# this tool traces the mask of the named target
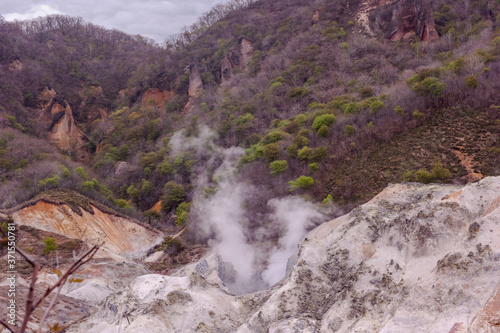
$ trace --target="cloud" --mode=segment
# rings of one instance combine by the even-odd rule
[[[22,13],[15,12],[13,13],[8,13],[3,16],[7,21],[22,20],[33,19],[41,16],[45,16],[55,14],[63,14],[62,12],[54,8],[49,5],[35,5],[26,11]]]
[[[209,10],[217,3],[223,3],[228,0],[208,0],[204,1],[194,0],[173,0],[169,1],[155,0],[140,1],[136,0],[88,0],[84,1],[80,0],[28,0],[21,3],[17,0],[2,0],[1,13],[7,21],[28,19],[53,14],[64,14],[81,17],[86,21],[112,29],[117,29],[133,35],[140,35],[162,42],[172,35],[180,32],[182,27],[191,25],[203,13]]]

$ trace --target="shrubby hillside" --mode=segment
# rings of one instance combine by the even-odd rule
[[[347,209],[367,200],[391,182],[406,181],[464,183],[500,173],[500,59],[500,2],[489,0],[470,1],[466,7],[454,1],[420,1],[426,15],[414,14],[416,22],[435,34],[433,39],[418,29],[383,21],[384,13],[394,10],[375,1],[300,0],[234,1],[216,7],[162,45],[65,16],[52,16],[24,22],[0,22],[0,132],[1,208],[9,208],[48,189],[69,188],[143,218],[158,227],[184,226],[197,215],[189,213],[193,201],[201,195],[211,197],[223,183],[216,172],[226,159],[228,147],[240,147],[231,162],[236,169],[236,180],[258,189],[259,195],[245,201],[251,225],[265,225],[268,221],[257,221],[267,210],[268,200],[294,194]],[[384,28],[395,25],[399,34],[388,36]]]

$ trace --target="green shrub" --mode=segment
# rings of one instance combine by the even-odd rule
[[[163,160],[157,167],[157,172],[161,174],[162,176],[166,176],[174,173],[174,167],[172,163],[171,164],[170,159],[167,155]]]
[[[297,179],[293,181],[288,182],[290,191],[294,191],[298,189],[307,189],[313,186],[314,184],[314,179],[311,177],[306,176],[302,176]]]
[[[346,125],[344,130],[344,134],[347,136],[351,136],[355,134],[355,132],[356,132],[354,127],[350,125]]]
[[[346,108],[349,103],[353,101],[353,97],[349,95],[342,95],[335,97],[332,101],[328,102],[326,108],[331,109],[337,110],[341,110],[345,111]]]
[[[322,125],[318,130],[318,135],[322,137],[326,137],[330,134],[330,130],[329,129],[326,125]]]
[[[183,185],[177,183],[173,181],[168,181],[164,186],[165,196],[162,197],[162,201],[161,206],[162,206],[162,210],[168,212],[174,208],[186,199],[186,192]]]
[[[410,182],[414,180],[413,172],[409,171],[405,171],[403,174],[403,181]]]
[[[146,154],[141,157],[140,164],[142,168],[150,167],[150,168],[154,167],[155,163],[157,157],[155,152],[151,152]]]
[[[291,124],[291,120],[287,119],[285,119],[280,121],[279,121],[276,127],[277,129],[281,129],[290,125]]]
[[[423,118],[424,114],[420,112],[418,111],[420,110],[415,109],[417,110],[414,110],[412,114],[414,118],[415,117],[417,120],[421,120],[419,119]]]
[[[7,115],[6,117],[10,122],[12,127],[24,133],[25,129],[21,124],[19,124],[14,116]]]
[[[284,139],[285,138],[289,136],[289,134],[285,132],[281,131],[272,131],[263,137],[260,143],[260,144],[265,145],[272,143],[274,143]]]
[[[328,194],[326,198],[322,200],[322,204],[328,204],[333,203],[333,198],[331,194]]]
[[[276,175],[282,173],[288,169],[288,162],[285,160],[276,160],[278,161],[274,161],[270,164],[271,172],[272,175]]]
[[[175,255],[181,252],[184,248],[184,247],[181,242],[178,238],[173,238],[169,236],[166,236],[160,245],[157,249],[157,251],[163,251],[171,255]]]
[[[98,180],[95,178],[91,179],[93,180],[87,181],[83,181],[81,185],[82,185],[83,189],[89,191],[99,190],[100,187],[99,184]]]
[[[138,199],[140,195],[140,190],[137,188],[132,184],[127,188],[126,192],[129,197],[129,198],[134,199]]]
[[[378,100],[376,100],[370,104],[370,114],[374,114],[375,113],[379,110],[385,107],[385,105],[382,101]]]
[[[51,176],[53,177],[48,177],[42,180],[39,180],[37,184],[38,186],[43,187],[47,186],[51,186],[53,187],[58,186],[60,177],[57,175],[55,174]]]
[[[320,162],[327,156],[328,152],[327,148],[325,146],[321,146],[312,150],[309,155],[308,158],[311,162],[315,162],[319,163]]]
[[[317,163],[310,163],[308,166],[309,170],[312,172],[318,171],[319,169],[319,167]]]
[[[334,114],[324,114],[326,115],[321,115],[315,118],[313,123],[312,128],[316,131],[318,131],[320,127],[324,125],[329,126],[333,124],[336,120],[336,118]]]
[[[116,199],[118,200],[114,200],[114,202],[118,207],[123,208],[129,209],[130,207],[128,203],[125,199]]]
[[[263,147],[263,154],[265,158],[268,162],[271,162],[279,158],[280,152],[280,151],[279,147],[277,143],[270,143],[272,144],[268,144]]]
[[[178,205],[176,212],[177,217],[175,221],[177,226],[181,226],[185,224],[187,222],[189,215],[190,207],[191,203],[183,202]]]
[[[181,174],[188,175],[191,171],[192,166],[193,168],[194,163],[193,159],[189,153],[184,153],[181,155],[176,157],[173,163],[174,169],[176,172]]]
[[[313,102],[309,104],[307,108],[308,110],[312,110],[323,109],[326,107],[326,104],[323,103]]]
[[[252,114],[248,113],[242,115],[235,119],[234,124],[236,126],[240,125],[247,126],[251,125],[251,124],[255,118]]]
[[[302,129],[300,129],[297,135],[307,137],[305,138],[310,138],[312,134],[312,131],[308,129],[304,128]]]
[[[432,173],[431,175],[433,179],[438,180],[445,180],[450,178],[451,176],[451,171],[450,173],[449,169],[445,169],[440,162],[437,162],[433,164],[432,169]]]
[[[56,250],[58,246],[54,238],[52,237],[47,237],[42,241],[44,245],[44,247],[42,251],[43,255],[47,255],[52,252]]]
[[[347,114],[357,113],[359,110],[358,106],[356,102],[352,102],[348,104],[347,104],[345,108],[344,113]]]
[[[290,90],[289,95],[290,98],[302,98],[308,95],[310,91],[305,88],[301,87],[295,87]]]
[[[361,98],[366,98],[371,97],[375,95],[375,92],[373,88],[369,86],[365,86],[367,87],[360,87],[358,91],[360,95]]]
[[[294,120],[296,124],[300,127],[305,125],[307,123],[308,119],[308,117],[304,114],[300,114],[296,116]]]
[[[286,149],[286,150],[290,157],[297,157],[299,148],[297,145],[298,144],[290,144]]]
[[[160,220],[161,216],[161,214],[157,211],[153,209],[149,209],[151,210],[144,211],[143,214],[144,217],[148,218],[149,225],[150,223],[151,225],[151,221],[154,220]]]
[[[307,146],[305,146],[297,152],[297,156],[302,160],[307,160],[311,154],[313,150]]]
[[[244,139],[244,145],[247,147],[249,147],[253,145],[258,144],[261,139],[261,137],[256,133],[252,133]]]
[[[62,169],[62,176],[63,178],[67,178],[71,176],[71,173],[67,167],[63,166]]]
[[[141,192],[146,194],[150,192],[154,189],[154,187],[153,183],[145,179],[142,179],[141,188]]]
[[[433,178],[431,174],[424,168],[423,168],[416,172],[415,177],[418,182],[427,184],[432,182],[433,180]]]
[[[451,70],[454,74],[460,74],[463,70],[465,66],[465,59],[461,57],[458,58],[458,59],[450,63],[447,67],[447,69]]]
[[[75,171],[76,171],[76,174],[80,177],[84,179],[88,179],[88,176],[83,167],[77,167]]]
[[[404,113],[404,109],[400,106],[399,105],[394,108],[394,112],[399,115],[403,115]]]
[[[309,139],[301,135],[297,135],[292,141],[292,143],[298,145],[296,146],[300,148],[306,146],[307,146],[309,142]]]
[[[439,81],[439,79],[434,77],[426,77],[425,79],[416,83],[412,85],[412,90],[418,94],[423,95],[427,93],[434,97],[439,97],[443,93],[447,86],[444,82]]]
[[[245,156],[242,157],[241,162],[242,163],[248,163],[253,161],[259,158],[263,155],[263,149],[262,145],[258,144],[256,144],[249,147],[249,148],[245,150]]]
[[[477,88],[479,85],[477,78],[475,75],[471,75],[473,76],[468,76],[464,78],[466,85],[471,88]]]

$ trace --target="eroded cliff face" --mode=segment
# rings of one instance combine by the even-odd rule
[[[82,149],[84,146],[84,135],[81,130],[77,127],[74,119],[72,110],[69,104],[65,101],[56,99],[57,93],[52,89],[45,87],[38,97],[38,110],[41,118],[50,122],[48,137],[50,141],[56,145],[60,149],[67,152],[76,152],[80,157],[84,157],[84,150]]]
[[[197,65],[194,63],[188,67],[189,75],[188,100],[180,114],[182,115],[188,113],[191,109],[193,105],[193,100],[198,97],[203,89],[203,84],[199,70]]]
[[[141,102],[143,105],[154,106],[158,107],[159,108],[164,106],[170,99],[174,97],[175,93],[173,91],[169,90],[163,90],[156,88],[152,88],[144,92],[142,98]]]
[[[189,97],[197,97],[203,88],[203,85],[199,70],[197,65],[196,64],[192,64],[189,68],[189,84],[188,93]]]
[[[99,303],[108,296],[125,288],[136,278],[149,273],[140,262],[145,252],[163,240],[163,234],[155,230],[148,229],[125,217],[104,208],[99,209],[93,204],[78,206],[73,202],[69,204],[58,203],[54,193],[51,201],[38,200],[8,211],[0,211],[0,217],[5,218],[10,215],[15,222],[20,238],[16,244],[36,257],[36,249],[40,240],[53,236],[59,245],[55,258],[45,256],[36,258],[42,264],[37,280],[36,288],[38,292],[45,290],[59,279],[58,273],[55,269],[57,260],[61,272],[68,268],[83,247],[87,249],[96,244],[101,246],[93,259],[73,274],[61,290],[59,301],[51,312],[45,324],[64,326],[70,325],[95,312]],[[30,284],[31,270],[22,265],[21,260],[17,280],[17,304],[24,305]],[[29,325],[29,332],[38,332],[38,324],[49,304],[45,302],[34,314]],[[3,270],[0,274],[0,292],[8,292],[7,272]],[[0,298],[1,309],[7,309],[7,304]],[[23,308],[19,307],[18,317],[23,318]],[[0,315],[6,316],[5,310],[1,310]]]
[[[24,208],[13,213],[12,216],[17,225],[24,225],[62,235],[69,238],[84,240],[92,244],[103,244],[102,247],[120,255],[125,255],[147,250],[157,243],[161,237],[160,233],[149,230],[125,218],[105,213],[92,205],[93,215],[84,209],[79,214],[66,205],[58,205],[40,200],[38,203]]]
[[[228,85],[233,77],[235,69],[238,69],[243,71],[247,69],[248,64],[251,59],[253,55],[254,50],[253,43],[249,38],[243,36],[239,38],[237,50],[231,50],[226,54],[221,63],[221,85]]]
[[[369,35],[373,35],[377,33],[382,33],[385,38],[395,41],[417,37],[420,41],[427,42],[436,40],[438,36],[435,26],[433,10],[430,4],[427,0],[364,0],[359,6],[357,17],[358,21]]]
[[[174,276],[148,275],[137,278],[123,292],[112,294],[101,303],[99,311],[81,323],[70,328],[69,332],[114,332],[121,326],[121,332],[135,332],[147,326],[149,332],[357,332],[499,332],[500,234],[500,177],[491,177],[466,186],[407,184],[391,185],[369,202],[355,209],[350,213],[320,226],[308,234],[301,245],[296,259],[286,278],[271,288],[244,296],[232,296],[223,285],[231,276],[231,270],[214,254],[195,265],[182,269]]]

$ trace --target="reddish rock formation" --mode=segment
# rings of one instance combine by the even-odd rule
[[[240,49],[241,61],[241,65],[242,69],[246,69],[248,63],[252,57],[253,55],[253,43],[249,38],[242,36],[244,37],[240,37],[239,41]]]
[[[18,60],[15,60],[9,64],[9,70],[12,71],[22,71],[24,69],[24,65]]]
[[[102,246],[118,254],[148,249],[157,241],[161,234],[155,231],[149,230],[123,217],[116,216],[103,212],[92,205],[93,214],[82,209],[81,215],[72,210],[68,205],[57,205],[43,201],[39,201],[38,203],[24,208],[11,214],[17,225],[27,225],[42,230],[62,235],[69,238],[85,240],[92,244],[103,244]]]
[[[234,70],[238,68],[242,70],[245,70],[253,54],[253,42],[248,38],[243,36],[238,40],[239,49],[236,51],[230,50],[223,59],[221,65],[221,83],[222,85],[226,84],[230,82],[233,76]]]
[[[174,95],[174,91],[165,90],[161,90],[157,88],[153,88],[146,91],[145,91],[142,97],[141,101],[143,105],[152,105],[157,107],[161,107],[165,105],[167,101],[171,99]]]
[[[193,99],[199,96],[200,93],[203,89],[203,85],[201,77],[197,65],[194,63],[188,67],[189,75],[188,100],[186,104],[181,111],[181,116],[187,113],[191,110],[193,103]]]
[[[199,70],[196,64],[194,63],[189,66],[189,82],[188,95],[191,97],[197,97],[202,89],[203,89],[203,85]]]
[[[320,14],[319,15],[319,10],[315,10],[317,11],[313,14],[312,19],[313,23],[315,23],[319,22]]]
[[[56,97],[57,93],[52,89],[45,87],[38,97],[38,110],[40,118],[50,122],[49,132],[48,136],[50,141],[56,145],[61,150],[69,152],[77,152],[79,157],[84,157],[85,153],[83,149],[84,145],[84,135],[76,125],[70,105],[66,101],[62,100],[56,101]]]
[[[63,105],[57,102],[53,104],[51,109],[52,123],[49,129],[49,137],[50,141],[57,145],[60,150],[67,151],[74,151],[83,146],[83,134],[76,126],[70,105],[64,101]]]
[[[161,212],[161,207],[162,201],[159,201],[155,203],[151,209],[152,210],[159,212]]]
[[[385,37],[394,41],[411,38],[415,36],[424,42],[435,41],[439,37],[435,28],[433,12],[431,5],[425,0],[376,0],[374,1],[366,1],[362,4],[367,6],[371,9],[369,13],[370,29],[373,31],[379,31],[383,33]]]

